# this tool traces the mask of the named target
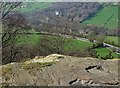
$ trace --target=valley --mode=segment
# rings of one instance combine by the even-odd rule
[[[56,48],[61,48],[60,52],[64,52],[65,54],[68,52],[70,53],[68,54],[75,52],[85,52],[84,49],[86,49],[99,45],[99,41],[101,43],[103,42],[119,47],[118,41],[115,33],[114,29],[117,28],[118,23],[117,19],[118,15],[118,9],[116,5],[115,6],[111,4],[112,5],[103,5],[100,3],[90,3],[91,7],[88,8],[94,8],[94,10],[86,10],[88,3],[79,3],[81,4],[73,3],[59,3],[49,3],[51,2],[45,3],[40,2],[38,3],[23,3],[19,8],[19,10],[17,8],[16,11],[19,11],[24,15],[26,16],[26,17],[30,22],[34,31],[30,31],[30,34],[22,36],[18,39],[17,38],[16,44],[17,46],[26,45],[34,47],[38,46],[44,37],[45,36],[47,41],[50,41],[51,41],[50,45],[49,42],[44,46],[48,47],[52,49],[52,42],[56,43],[55,45],[58,43],[62,42],[64,44],[60,44],[61,46],[62,47],[58,46],[53,47],[53,49]],[[106,59],[110,58],[109,55],[111,55],[111,58],[118,58],[120,54],[116,54],[116,49],[114,52],[111,48],[107,47],[99,46],[98,47],[91,49],[94,54],[93,56],[97,57],[100,59]],[[44,35],[40,34],[43,32],[54,33],[60,34],[74,36],[71,38],[60,37],[59,34],[55,39],[53,35]],[[87,38],[89,42],[82,41],[78,39],[74,39],[75,36],[79,36],[82,38]],[[97,40],[98,42],[98,44],[93,42],[93,40]],[[78,23],[79,21],[77,20],[83,20],[83,22],[82,23]],[[111,33],[114,33],[115,35],[111,37]],[[56,39],[60,40],[58,39],[61,38],[60,42],[59,40],[58,42]],[[76,5],[76,7],[75,6],[73,10],[73,6],[75,5]],[[58,12],[58,14],[57,15],[54,13]],[[36,13],[36,16],[34,16],[34,13]],[[110,32],[109,34],[109,30],[113,30]],[[75,7],[82,9],[80,10]],[[81,8],[78,6],[83,6]],[[98,32],[97,36],[95,33],[97,33]],[[107,33],[107,35],[105,34],[103,33]],[[86,6],[86,8],[83,7]],[[113,12],[110,11],[112,10]],[[74,13],[73,15],[71,14]],[[115,21],[110,21],[113,20]]]
[[[51,2],[4,2],[0,5],[2,8],[2,14],[0,28],[1,45],[0,50],[1,48],[1,52],[0,60],[1,58],[0,73],[0,86],[4,87],[15,86],[25,87],[38,86],[36,87],[43,86],[47,86],[51,87],[56,86],[64,86],[77,87],[82,86],[89,87],[91,86],[96,87],[107,86],[114,87],[118,87],[120,84],[118,76],[119,76],[118,71],[119,68],[118,63],[120,59],[120,47],[119,42],[120,34],[117,32],[119,31],[118,24],[118,4],[114,2],[56,2]]]

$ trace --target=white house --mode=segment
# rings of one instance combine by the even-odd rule
[[[59,11],[55,11],[55,15],[57,16],[61,14],[60,13]]]

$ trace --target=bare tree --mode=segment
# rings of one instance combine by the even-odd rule
[[[18,53],[19,54],[21,52],[22,48],[22,46],[18,46],[16,43],[16,42],[20,37],[21,36],[24,34],[25,35],[28,31],[29,28],[30,30],[30,26],[28,24],[27,20],[19,13],[13,13],[12,11],[16,8],[22,3],[20,2],[2,2],[0,6],[1,7],[0,9],[2,10],[1,12],[2,28],[2,64],[8,63],[14,61]]]
[[[20,53],[22,49],[22,46],[18,45],[17,44],[17,39],[18,41],[20,37],[24,35],[28,36],[27,35],[28,31],[30,28],[26,19],[20,14],[14,14],[14,16],[10,16],[9,19],[3,21],[3,29],[4,33],[2,35],[2,49],[3,55],[2,53],[3,57],[2,56],[3,63],[5,59],[5,63],[7,58],[7,62],[9,58],[10,62],[13,61],[14,61],[14,60],[16,56],[16,55]]]
[[[7,15],[21,4],[21,2],[3,2],[0,4],[0,8],[2,15],[2,19],[4,19]]]
[[[40,54],[47,55],[47,54],[51,54],[55,53],[62,54],[64,49],[64,46],[67,41],[65,37],[57,35],[55,36],[42,35],[44,36],[41,36],[40,42],[38,47]]]

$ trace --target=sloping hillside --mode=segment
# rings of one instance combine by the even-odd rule
[[[15,11],[28,12],[36,10],[41,10],[49,7],[51,4],[50,2],[26,2],[22,3],[19,7],[20,8],[15,9]]]
[[[104,26],[110,29],[118,28],[118,6],[105,6],[104,8],[100,10],[97,14],[92,17],[91,17],[87,20],[86,20],[82,23],[88,24],[100,26]]]
[[[118,61],[117,59],[113,60],[101,60],[94,58],[89,57],[83,58],[67,56],[60,55],[56,54],[53,54],[46,57],[43,57],[37,56],[33,59],[29,61],[18,63],[11,63],[0,67],[0,72],[2,69],[2,74],[0,75],[0,79],[3,78],[2,81],[3,86],[44,86],[85,86],[92,86],[90,85],[97,86],[117,86],[119,85],[118,76]],[[3,70],[2,68],[3,66]]]

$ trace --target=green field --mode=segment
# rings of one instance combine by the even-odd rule
[[[118,6],[107,6],[102,9],[95,15],[89,19],[84,21],[83,20],[83,24],[89,24],[101,26],[104,26],[110,29],[118,28]],[[106,25],[105,23],[106,21]]]
[[[101,57],[103,58],[106,57],[107,54],[108,56],[111,51],[110,49],[104,48],[97,48],[96,51],[97,51],[97,55],[99,55],[98,58],[102,58]],[[120,53],[119,55],[113,52],[112,53],[113,58],[117,58],[120,57]]]
[[[64,51],[68,51],[81,50],[82,49],[83,50],[87,48],[92,46],[94,44],[90,42],[81,41],[76,39],[68,38],[66,38],[66,42],[64,42],[63,47],[64,47]],[[17,45],[21,44],[20,45],[22,44],[23,45],[30,45],[35,46],[39,44],[37,43],[39,43],[41,38],[42,38],[43,35],[32,34],[30,35],[26,36],[28,37],[24,36],[20,37],[17,42]],[[98,58],[100,58],[103,57],[101,58],[107,57],[105,56],[109,54],[111,50],[106,48],[96,48],[95,50],[97,51],[97,55],[99,55]],[[113,58],[118,58],[118,54],[114,53],[113,51],[112,54]],[[54,39],[54,36],[49,36],[49,40],[52,39]],[[120,58],[120,55],[119,56]]]
[[[65,50],[66,50],[70,49],[68,50],[73,49],[83,49],[89,47],[93,45],[91,42],[86,42],[75,39],[73,39],[67,38],[65,43],[64,44]],[[21,36],[17,41],[17,45],[22,45],[20,44],[24,45],[28,44],[29,46],[29,44],[35,46],[39,43],[42,36],[43,35],[32,34],[31,35],[25,36]],[[54,36],[50,36],[49,39],[54,39]],[[69,42],[68,43],[68,41],[69,41]]]
[[[94,44],[90,42],[81,41],[76,39],[69,39],[67,40],[71,42],[66,42],[65,45],[65,50],[67,51],[71,50],[75,50],[84,49],[92,46]]]
[[[30,35],[24,35],[19,38],[16,42],[17,45],[28,45],[26,44],[30,45],[29,44],[34,46],[38,44],[39,41],[41,36],[40,35],[32,34]]]
[[[51,5],[51,2],[25,2],[21,4],[26,7],[20,8],[16,8],[15,11],[27,12],[31,11],[36,10],[44,9]]]
[[[112,43],[113,42],[115,43],[113,44],[119,45],[118,41],[120,40],[120,37],[114,36],[107,36],[106,42],[107,41],[108,41]]]

